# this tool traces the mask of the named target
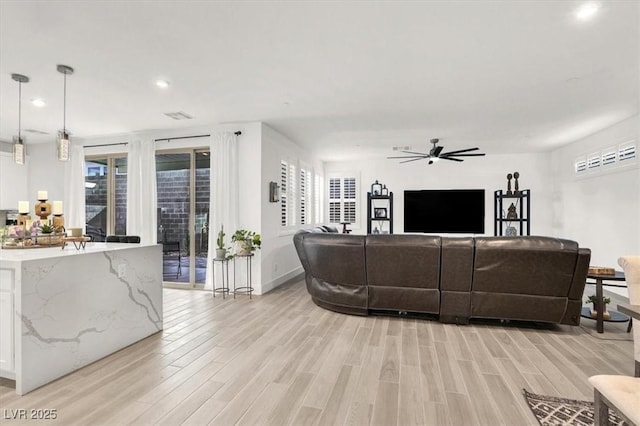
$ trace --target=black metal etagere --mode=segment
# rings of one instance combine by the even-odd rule
[[[510,194],[505,193],[501,190],[494,191],[494,236],[504,236],[502,235],[514,236],[530,235],[530,189],[525,189],[516,194],[512,193]],[[509,206],[512,202],[516,208],[517,218],[508,218],[508,214],[506,210]]]
[[[393,192],[391,192],[387,195],[373,195],[370,191],[367,194],[367,234],[374,234],[378,233],[387,234],[393,234]]]

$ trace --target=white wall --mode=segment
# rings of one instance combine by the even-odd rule
[[[353,233],[366,234],[367,193],[370,189],[370,185],[376,180],[386,185],[394,194],[394,233],[402,233],[404,228],[404,209],[403,200],[404,190],[434,189],[485,189],[485,235],[493,235],[494,225],[494,206],[493,192],[498,189],[506,190],[507,186],[506,174],[518,171],[520,175],[520,189],[531,189],[531,235],[551,235],[551,212],[549,208],[551,200],[551,184],[549,155],[545,153],[538,154],[496,155],[467,159],[462,164],[442,160],[430,166],[426,161],[421,161],[399,164],[399,160],[380,159],[376,160],[325,163],[325,172],[327,176],[334,172],[357,172],[361,180],[359,197],[360,217],[359,227],[353,227]]]
[[[280,182],[280,168],[281,160],[285,159],[289,161],[302,161],[322,174],[322,164],[314,160],[309,153],[303,150],[292,141],[264,123],[262,129],[262,180],[260,184],[260,197],[262,209],[262,220],[261,231],[263,242],[262,255],[262,289],[264,293],[292,278],[303,271],[293,244],[293,235],[296,230],[289,230],[283,231],[281,227],[280,203],[269,203],[269,182]]]
[[[640,141],[640,115],[631,118],[588,137],[551,152],[553,180],[553,204],[554,216],[552,226],[555,235],[579,241],[581,246],[590,248],[592,252],[591,265],[618,267],[617,260],[621,255],[640,255],[640,162],[636,159],[635,163],[622,167],[615,167],[578,177],[574,172],[574,162],[579,156],[592,153],[631,140]]]
[[[70,163],[57,160],[56,147],[55,139],[50,142],[31,145],[29,148],[30,160],[28,164],[30,177],[29,186],[29,199],[32,204],[36,197],[38,190],[47,190],[50,204],[53,200],[65,200],[65,194],[64,182],[65,174],[65,167]]]

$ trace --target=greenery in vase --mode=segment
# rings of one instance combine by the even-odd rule
[[[47,224],[43,224],[40,226],[40,230],[42,234],[50,234],[54,232],[55,230],[55,228],[51,225]]]
[[[596,295],[589,295],[586,301],[587,303],[591,303],[595,305],[597,303],[597,299]],[[603,297],[602,299],[602,303],[605,305],[611,303],[611,299],[608,297]]]
[[[251,253],[257,249],[260,249],[261,243],[261,236],[253,231],[243,230],[245,229],[240,229],[235,231],[235,232],[232,236],[232,242],[236,243],[237,242],[245,242],[250,248]]]
[[[221,250],[225,250],[228,248],[225,245],[224,238],[226,235],[224,232],[224,226],[222,225],[217,237],[216,241],[217,247],[217,249]]]

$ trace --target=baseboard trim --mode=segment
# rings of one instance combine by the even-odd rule
[[[270,291],[282,285],[291,281],[300,279],[304,272],[304,271],[301,265],[288,272],[268,282],[262,284],[261,290],[262,290],[260,294],[265,294]]]

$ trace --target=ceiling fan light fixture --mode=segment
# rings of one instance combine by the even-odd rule
[[[25,163],[25,152],[24,139],[21,135],[21,84],[29,82],[29,77],[19,74],[13,73],[11,76],[13,80],[18,82],[19,89],[18,100],[18,135],[13,137],[13,158],[15,163],[22,165]]]
[[[70,139],[69,134],[66,129],[66,81],[67,75],[70,75],[74,73],[74,69],[68,66],[58,64],[56,70],[64,75],[63,119],[63,129],[59,131],[56,143],[57,159],[60,161],[69,161],[70,157]]]
[[[170,86],[170,82],[166,80],[162,79],[157,79],[155,83],[159,88],[165,89],[169,87]]]

